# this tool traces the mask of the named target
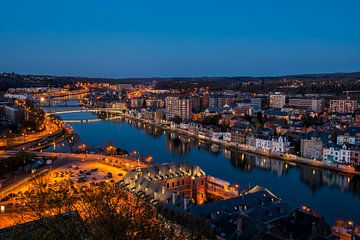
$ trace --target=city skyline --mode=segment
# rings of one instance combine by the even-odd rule
[[[316,1],[212,0],[185,1],[175,0],[46,1],[4,0],[0,7],[0,239],[176,239],[190,240],[201,239],[236,240],[259,239],[360,240],[360,34],[359,1],[321,0]]]
[[[230,1],[226,3],[210,2],[183,3],[158,1],[149,3],[144,1],[101,4],[89,1],[72,3],[66,1],[58,4],[41,1],[33,3],[21,1],[3,3],[0,13],[0,49],[2,56],[0,63],[0,72],[15,72],[23,74],[66,75],[121,78],[129,77],[240,76],[265,76],[333,72],[354,72],[360,70],[360,32],[357,27],[360,23],[356,13],[360,3],[348,0],[345,5],[342,1],[304,1],[295,4],[284,1],[273,3],[258,1],[250,3]]]

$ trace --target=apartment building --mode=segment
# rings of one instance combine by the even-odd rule
[[[190,119],[192,114],[192,102],[191,98],[187,97],[186,97],[169,96],[165,98],[166,118],[169,119],[173,118],[177,116],[183,119]]]

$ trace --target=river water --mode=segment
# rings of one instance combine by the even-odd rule
[[[117,146],[130,152],[134,150],[138,151],[145,156],[152,155],[155,164],[176,161],[186,161],[200,166],[206,173],[228,181],[232,183],[239,183],[242,188],[247,188],[251,186],[260,185],[269,189],[275,194],[294,207],[304,203],[315,209],[331,224],[339,217],[354,220],[360,224],[360,178],[356,176],[350,176],[326,170],[317,169],[313,167],[290,164],[280,160],[271,159],[253,154],[249,154],[238,151],[231,151],[218,146],[174,134],[149,125],[129,120],[115,120],[90,123],[70,123],[75,132],[79,134],[82,141],[91,147],[102,146],[111,141]],[[87,113],[59,114],[63,119],[82,119],[93,118],[95,114]]]

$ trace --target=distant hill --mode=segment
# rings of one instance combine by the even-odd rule
[[[235,89],[247,91],[254,91],[258,92],[276,90],[291,89],[291,85],[300,82],[308,82],[297,87],[299,91],[308,92],[318,91],[323,92],[325,86],[331,88],[326,90],[334,90],[337,86],[341,91],[359,88],[360,72],[351,72],[349,73],[332,73],[310,74],[287,75],[281,76],[257,77],[246,76],[224,77],[162,77],[140,78],[121,78],[117,79],[111,78],[96,78],[84,77],[62,76],[34,75],[22,75],[14,73],[6,73],[0,74],[0,91],[4,91],[12,87],[58,86],[62,86],[65,84],[72,84],[78,82],[99,82],[122,83],[145,83],[156,82],[156,89],[189,89],[202,86],[215,90],[230,89]],[[309,81],[314,83],[309,85]]]

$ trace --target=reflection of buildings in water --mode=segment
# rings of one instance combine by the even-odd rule
[[[255,166],[264,169],[269,170],[273,173],[277,174],[279,176],[283,176],[287,170],[288,169],[286,166],[284,161],[282,161],[274,159],[270,159],[265,157],[259,156],[255,156]]]
[[[235,168],[237,168],[241,169],[245,171],[251,171],[253,167],[253,166],[251,163],[250,156],[245,154],[238,151],[231,151],[231,155],[230,159],[232,164]]]
[[[351,192],[360,193],[360,176],[358,175],[357,175],[350,177],[349,188],[349,189]]]
[[[300,167],[300,179],[302,180],[310,186],[314,192],[324,184],[337,187],[342,191],[349,190],[355,193],[360,193],[360,180],[358,176],[349,176],[333,172],[329,170],[325,170],[317,169],[305,166]]]
[[[163,131],[161,128],[154,126],[150,124],[146,124],[141,122],[126,118],[118,118],[120,119],[116,119],[112,120],[113,123],[118,124],[125,123],[140,130],[150,136],[155,137],[157,138],[162,136],[163,135]]]
[[[231,153],[232,151],[228,149],[224,148],[223,150],[223,154],[226,158],[230,159],[231,157]]]
[[[309,185],[313,192],[316,192],[317,189],[321,187],[323,183],[322,180],[322,174],[321,170],[320,170],[306,166],[300,166],[300,180],[301,180]]]
[[[208,150],[214,155],[219,155],[221,152],[221,147],[220,147],[216,144],[212,144],[210,145]]]
[[[237,168],[239,168],[246,171],[250,171],[255,167],[267,170],[269,170],[273,173],[277,174],[279,176],[283,176],[288,170],[288,165],[286,162],[274,159],[271,159],[256,155],[255,154],[247,153],[246,154],[238,151],[230,151],[231,158],[231,163]],[[227,151],[226,154],[230,154]]]
[[[319,170],[317,171],[322,172],[322,182],[330,186],[337,186],[343,191],[349,188],[350,177],[345,175],[342,175],[330,172],[331,171],[325,171]]]
[[[184,155],[190,151],[191,147],[189,142],[185,140],[180,140],[182,139],[175,135],[177,134],[167,134],[166,137],[166,145],[168,150],[172,153],[181,154],[179,155]]]
[[[148,125],[143,125],[143,129],[146,133],[147,134],[154,137],[159,137],[161,136],[163,132],[162,130],[158,128],[153,126],[154,125],[146,124]]]

